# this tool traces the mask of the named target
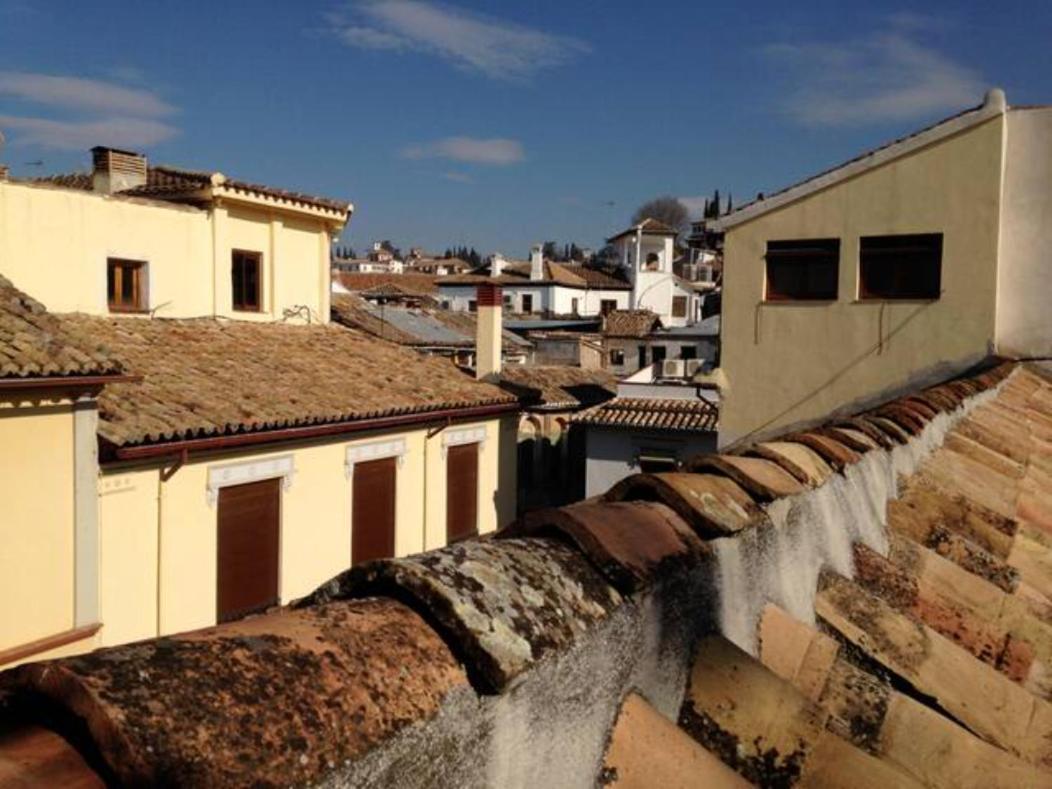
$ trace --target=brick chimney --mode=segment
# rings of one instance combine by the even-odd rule
[[[147,181],[147,160],[145,155],[101,146],[92,149],[93,161],[93,191],[111,194],[145,185]]]
[[[502,288],[498,285],[486,283],[478,286],[477,295],[476,374],[477,380],[492,380],[500,375],[502,364]]]
[[[540,281],[544,279],[543,247],[540,245],[534,245],[531,249],[531,254],[530,261],[531,265],[530,272],[530,279],[533,281]]]

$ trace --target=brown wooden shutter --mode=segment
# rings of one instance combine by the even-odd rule
[[[478,505],[478,461],[479,447],[477,443],[449,447],[447,451],[447,544],[473,536],[478,533],[477,515]]]
[[[217,618],[221,623],[277,604],[279,600],[278,579],[280,529],[280,479],[275,479],[222,488],[219,493],[218,506],[217,595]]]
[[[396,487],[397,462],[394,457],[364,462],[359,462],[354,465],[352,496],[352,565],[374,559],[394,557],[395,547]]]

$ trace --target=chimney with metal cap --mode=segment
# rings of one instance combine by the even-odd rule
[[[540,245],[534,245],[531,250],[530,264],[531,262],[530,275],[531,281],[540,281],[544,279],[543,247]]]
[[[93,161],[93,191],[112,194],[145,185],[147,181],[147,160],[145,155],[101,146],[92,149]]]
[[[500,286],[492,283],[484,283],[477,286],[476,376],[477,380],[493,380],[500,376],[502,362],[502,290]]]

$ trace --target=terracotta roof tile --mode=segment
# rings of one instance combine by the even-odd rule
[[[608,337],[644,338],[661,327],[661,322],[658,316],[649,310],[614,310],[607,314],[604,319],[602,333]]]
[[[287,324],[213,320],[113,319],[67,314],[62,321],[83,340],[103,346],[131,372],[142,377],[142,382],[109,386],[99,398],[99,435],[116,447],[342,422],[447,409],[513,402],[513,398],[497,387],[470,379],[445,359],[426,356],[335,325],[296,326]]]
[[[500,276],[494,277],[488,264],[465,274],[453,275],[440,278],[441,284],[461,285],[468,284],[492,283],[507,285],[528,284],[532,281],[541,284],[559,284],[569,287],[582,289],[615,290],[629,290],[631,286],[620,267],[603,269],[583,264],[566,263],[544,260],[543,279],[539,281],[530,280],[531,264],[527,262],[511,262],[505,265]]]
[[[546,366],[506,365],[501,373],[501,385],[510,392],[514,393],[527,404],[547,408],[577,408],[588,407],[612,398],[616,391],[616,378],[607,371],[556,365]]]
[[[123,371],[121,364],[104,350],[101,343],[79,334],[75,325],[47,312],[44,306],[15,287],[8,279],[0,275],[0,379],[21,378],[116,375]]]
[[[438,291],[437,281],[449,279],[427,274],[407,273],[399,274],[375,272],[336,272],[332,275],[336,281],[351,292],[362,292],[381,286],[392,285],[409,292],[414,292],[431,296],[437,295]]]
[[[576,422],[589,425],[675,431],[711,432],[716,430],[718,425],[718,408],[707,401],[650,398],[616,397],[575,417]]]

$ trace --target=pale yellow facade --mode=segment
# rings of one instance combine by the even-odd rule
[[[481,430],[485,437],[479,444],[478,525],[480,533],[489,533],[513,519],[515,503],[515,416],[449,427],[354,435],[353,440],[327,440],[255,451],[192,458],[165,481],[158,467],[104,469],[99,485],[100,575],[100,630],[96,645],[108,645],[208,626],[216,623],[217,553],[217,507],[208,495],[210,469],[291,457],[292,472],[281,493],[279,589],[282,604],[300,597],[350,566],[352,530],[352,478],[347,469],[348,450],[377,442],[405,441],[396,476],[395,552],[398,557],[445,545],[446,470],[442,436],[449,430]]]
[[[51,312],[78,312],[107,315],[107,259],[114,258],[147,262],[146,307],[160,318],[183,318],[222,316],[245,320],[313,322],[328,322],[330,294],[330,235],[343,224],[322,212],[242,196],[219,199],[208,209],[152,200],[45,185],[0,180],[0,271],[24,291],[45,304]],[[262,307],[258,312],[234,311],[231,290],[231,268],[234,249],[261,253]]]
[[[884,399],[890,392],[949,375],[986,357],[991,352],[995,329],[1004,113],[869,168],[726,229],[723,289],[721,366],[727,383],[720,405],[720,446],[779,432],[790,426],[825,418],[838,410]],[[941,297],[920,302],[859,300],[859,240],[864,235],[943,233]],[[765,250],[769,240],[840,239],[839,291],[835,300],[816,302],[765,302]]]
[[[0,395],[0,564],[0,652],[74,628],[74,420],[72,403],[40,397]]]

